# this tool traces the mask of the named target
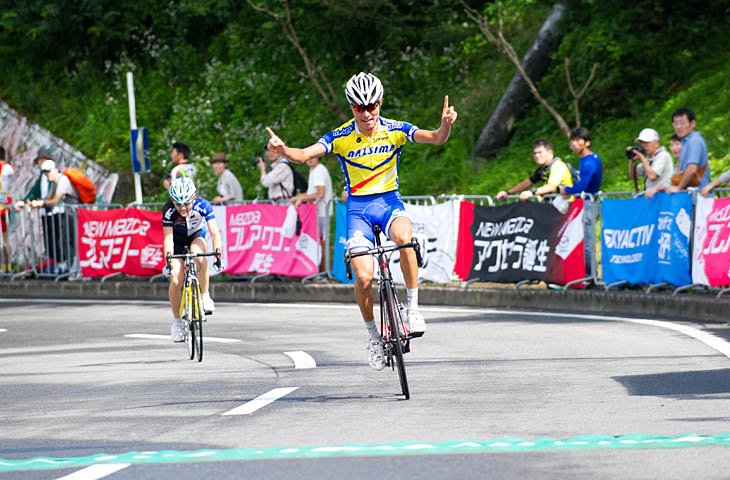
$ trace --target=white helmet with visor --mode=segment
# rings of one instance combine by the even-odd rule
[[[196,194],[196,188],[193,180],[187,177],[182,177],[174,180],[169,189],[170,197],[174,203],[182,205],[190,203],[194,198]]]
[[[350,104],[355,105],[369,105],[378,102],[383,96],[383,87],[379,79],[375,76],[369,73],[360,72],[359,74],[353,76],[348,80],[345,91],[346,96]]]

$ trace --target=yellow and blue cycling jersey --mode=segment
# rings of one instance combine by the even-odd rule
[[[326,148],[327,153],[334,153],[340,162],[346,181],[348,194],[355,196],[377,194],[398,190],[398,165],[403,145],[408,141],[414,142],[413,135],[419,128],[406,122],[391,120],[379,117],[376,129],[371,139],[360,132],[354,119],[321,137],[318,142]]]

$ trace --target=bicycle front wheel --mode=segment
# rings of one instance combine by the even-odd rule
[[[193,302],[192,287],[189,285],[184,288],[181,310],[181,314],[183,325],[183,332],[184,338],[188,351],[189,359],[193,359],[195,356],[195,341],[194,332],[192,326],[194,316],[193,311],[194,306]]]
[[[406,400],[410,398],[409,390],[403,356],[403,340],[400,326],[402,323],[400,307],[398,309],[397,299],[395,295],[395,287],[390,283],[386,282],[384,285],[384,290],[382,298],[385,300],[385,304],[389,329],[389,333],[387,341],[392,344],[395,355],[394,358],[398,372],[402,392]]]
[[[193,308],[193,319],[190,326],[195,350],[197,354],[197,358],[198,362],[201,362],[203,357],[203,331],[202,326],[204,315],[201,295],[199,286],[196,280],[195,284]]]

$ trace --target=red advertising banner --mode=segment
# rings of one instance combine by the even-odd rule
[[[475,204],[469,201],[462,201],[460,204],[459,230],[457,234],[457,249],[454,272],[462,281],[467,281],[471,270],[472,263],[474,252],[474,242],[472,234],[470,230],[474,219],[474,210]]]
[[[316,274],[318,270],[319,239],[315,204],[302,204],[298,212],[292,207],[281,205],[257,204],[230,206],[226,208],[226,228],[228,264],[226,273],[242,274],[249,273],[273,274],[297,277],[302,277]]]
[[[134,208],[127,208],[104,211],[78,209],[78,251],[82,276],[87,277],[99,277],[119,272],[135,276],[148,276],[159,274],[164,266],[163,250],[163,235],[160,212],[141,210]]]
[[[557,237],[557,244],[553,255],[551,259],[547,277],[549,283],[564,285],[574,280],[585,278],[584,230],[583,221],[584,210],[582,198],[578,198],[571,202],[569,211],[562,221],[556,233]],[[583,282],[572,285],[573,288],[584,288]]]

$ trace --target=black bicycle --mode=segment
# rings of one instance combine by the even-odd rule
[[[179,314],[183,324],[183,339],[188,348],[189,359],[193,359],[197,355],[198,362],[202,362],[203,354],[203,328],[202,324],[205,320],[205,310],[202,304],[202,297],[197,275],[196,257],[216,256],[216,262],[220,262],[220,252],[192,253],[186,248],[185,253],[173,255],[168,253],[166,260],[168,267],[172,258],[179,258],[184,260],[184,266],[185,270],[184,279],[181,289],[182,294]]]
[[[400,245],[382,246],[379,237],[381,230],[380,225],[374,225],[373,229],[375,236],[376,247],[368,250],[355,253],[345,252],[346,271],[348,279],[352,279],[351,258],[367,255],[375,255],[378,263],[379,275],[380,319],[380,330],[383,341],[386,366],[390,366],[393,370],[397,368],[403,395],[409,400],[410,396],[403,355],[410,351],[410,340],[416,337],[408,332],[404,319],[403,304],[397,300],[396,290],[389,267],[389,259],[393,252],[406,248],[413,248],[415,252],[418,266],[422,267],[423,263],[419,245],[416,239],[412,238],[410,243]]]

